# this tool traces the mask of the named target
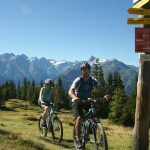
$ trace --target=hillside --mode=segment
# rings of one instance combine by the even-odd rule
[[[73,141],[72,136],[73,138],[73,128],[74,118],[72,114],[72,112],[62,110],[59,112],[57,112],[59,117],[62,121],[64,130],[64,133],[62,142],[57,144],[53,141],[51,133],[48,133],[47,137],[40,137],[38,130],[38,117],[41,115],[42,111],[38,106],[31,105],[27,102],[20,100],[13,99],[8,101],[7,100],[5,107],[1,110],[0,111],[0,142],[1,140],[0,149],[3,150],[9,149],[12,150],[29,150],[27,149],[34,150],[59,150],[57,149],[66,150],[75,150]],[[133,129],[131,128],[125,128],[121,126],[113,125],[109,124],[107,120],[101,120],[107,135],[109,149],[118,150],[131,150],[132,148],[132,135]],[[86,146],[87,146],[87,150],[93,149],[90,141]],[[92,134],[91,137],[92,139]]]

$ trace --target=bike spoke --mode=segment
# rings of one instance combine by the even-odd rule
[[[56,142],[60,142],[62,140],[63,132],[62,124],[60,120],[56,117],[55,119],[54,117],[53,124],[53,131],[52,132],[53,138]]]
[[[45,137],[47,134],[47,125],[43,126],[42,123],[43,125],[43,120],[42,115],[39,119],[39,126],[38,124],[39,128],[39,132],[42,137]]]

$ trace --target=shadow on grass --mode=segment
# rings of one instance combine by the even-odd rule
[[[17,112],[17,111],[13,109],[15,108],[9,108],[4,106],[0,108],[0,110],[5,111],[12,111]]]
[[[37,144],[33,141],[29,139],[30,140],[25,140],[19,137],[18,136],[17,134],[10,132],[0,129],[0,135],[2,135],[3,136],[5,140],[15,140],[17,145],[21,146],[20,147],[21,149],[21,147],[30,149],[28,148],[30,147],[35,148],[37,150],[45,150],[45,146],[41,144]]]
[[[27,148],[32,147],[33,149],[33,147],[37,150],[45,150],[45,146],[41,144],[37,145],[39,144],[35,144],[32,140],[28,140],[20,139],[19,140],[20,145],[27,147]]]
[[[74,148],[74,141],[69,139],[65,140],[67,139],[62,139],[62,141],[58,143],[56,143],[52,138],[52,140],[49,138],[39,137],[40,139],[46,142],[53,144],[58,145],[65,148],[66,149]]]
[[[0,134],[3,135],[7,135],[12,133],[1,129],[0,130]]]

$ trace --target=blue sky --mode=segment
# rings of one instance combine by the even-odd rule
[[[0,5],[0,54],[7,53],[13,53],[16,55],[24,54],[30,57],[35,57],[39,58],[44,57],[48,59],[53,59],[58,61],[63,60],[72,61],[79,60],[86,60],[92,55],[100,59],[111,59],[115,58],[127,64],[132,65],[139,66],[139,53],[135,53],[135,27],[139,27],[139,25],[127,25],[127,18],[131,18],[138,17],[137,15],[132,15],[128,14],[127,9],[133,7],[133,0],[1,0]]]

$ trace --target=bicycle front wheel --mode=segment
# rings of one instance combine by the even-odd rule
[[[82,150],[85,149],[85,131],[84,124],[82,121],[81,130],[81,134],[80,141],[81,139],[82,149],[81,147]],[[77,137],[75,128],[76,126],[76,122],[75,122],[73,130],[73,136],[74,144],[76,149],[79,150],[77,144]]]
[[[55,142],[60,142],[62,140],[63,134],[63,128],[61,120],[57,117],[55,117],[53,118],[52,131],[52,135]]]
[[[42,137],[45,137],[47,134],[47,125],[43,126],[43,117],[41,115],[38,122],[39,132]]]
[[[98,150],[108,150],[108,147],[106,135],[101,123],[96,123],[95,126],[95,132],[96,136],[95,141],[95,149]]]

